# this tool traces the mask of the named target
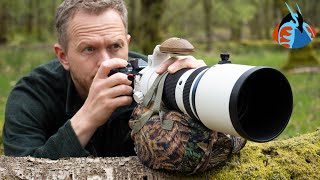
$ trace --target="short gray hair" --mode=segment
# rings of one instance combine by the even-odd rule
[[[56,11],[55,20],[55,25],[59,44],[66,50],[67,50],[68,38],[67,30],[68,26],[68,22],[71,17],[77,12],[81,10],[90,13],[98,15],[108,9],[112,9],[117,11],[119,14],[123,22],[126,32],[128,32],[128,14],[126,6],[123,0],[64,0],[57,9]]]

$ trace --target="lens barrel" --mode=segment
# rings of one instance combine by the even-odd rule
[[[195,70],[189,69],[184,69],[168,76],[165,82],[163,101],[168,108],[182,111],[191,117],[199,120],[208,128],[216,131],[243,137],[245,139],[257,142],[266,142],[278,137],[288,124],[292,112],[293,98],[291,88],[289,83],[285,76],[279,71],[270,67],[238,65],[234,64],[219,64],[211,67],[202,67]]]

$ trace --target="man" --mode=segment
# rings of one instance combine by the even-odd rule
[[[3,140],[5,155],[14,156],[30,156],[57,159],[62,157],[97,156],[126,156],[135,155],[128,125],[128,121],[135,104],[132,99],[132,92],[131,83],[125,74],[118,73],[108,77],[110,69],[126,67],[128,57],[128,47],[131,37],[127,33],[127,11],[123,0],[66,0],[57,8],[56,19],[56,24],[58,39],[58,43],[54,45],[54,50],[58,60],[52,61],[37,68],[19,81],[12,91],[7,102],[3,135]],[[167,70],[171,73],[183,68],[193,68],[204,65],[203,61],[198,61],[191,57],[186,57],[177,61],[171,59],[163,63],[156,72],[160,74]]]

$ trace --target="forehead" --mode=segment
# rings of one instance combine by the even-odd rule
[[[74,14],[72,18],[70,18],[68,28],[68,36],[71,38],[87,34],[103,36],[110,34],[121,34],[125,35],[126,33],[124,24],[118,12],[114,10],[110,9],[108,9],[98,14],[89,13],[84,11],[79,11]]]

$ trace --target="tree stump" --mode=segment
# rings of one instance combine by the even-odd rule
[[[45,159],[29,157],[12,157],[0,156],[0,179],[92,179],[97,180],[101,179],[105,180],[120,179],[141,179],[145,180],[160,179],[167,179],[171,176],[160,172],[154,171],[144,166],[138,161],[137,157],[123,157],[101,158],[73,158],[54,160]]]
[[[136,157],[91,158],[93,157],[83,158],[72,158],[56,160],[52,160],[29,157],[21,157],[17,158],[2,156],[0,158],[0,179],[140,179],[144,180],[161,179],[320,179],[320,129],[315,132],[285,140],[278,140],[265,143],[255,143],[249,142],[246,146],[240,153],[235,155],[224,165],[206,172],[191,176],[176,173],[152,170],[142,165]]]

